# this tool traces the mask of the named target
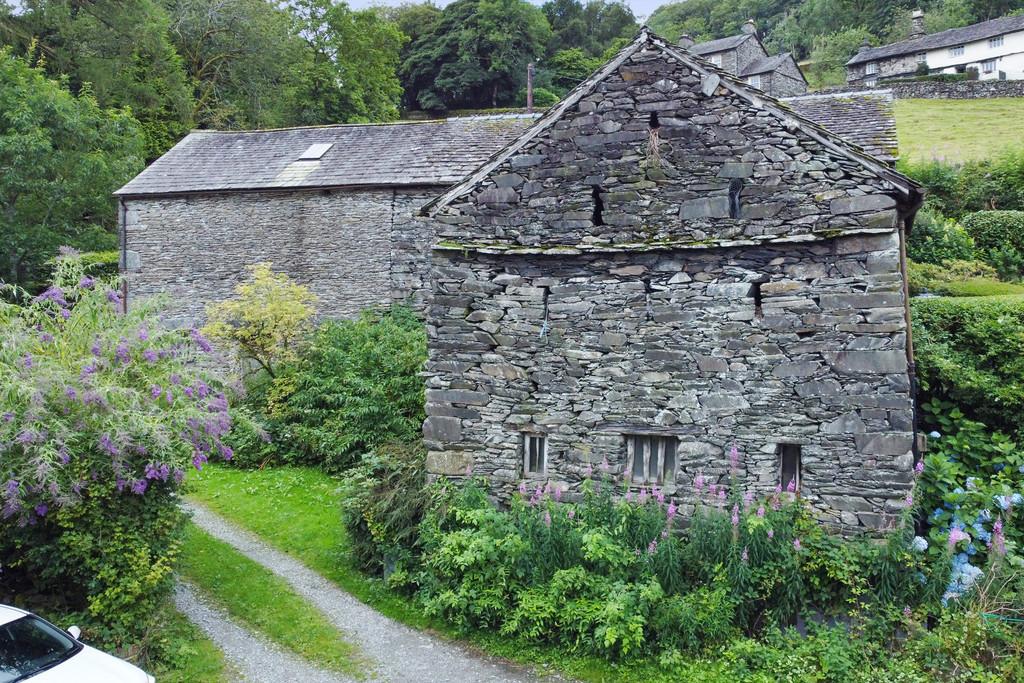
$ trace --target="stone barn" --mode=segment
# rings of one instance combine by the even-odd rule
[[[639,37],[502,151],[423,210],[436,235],[430,279],[433,292],[428,311],[427,421],[428,468],[435,474],[488,476],[500,498],[509,496],[523,481],[552,482],[572,490],[599,464],[635,488],[656,485],[684,506],[695,501],[694,480],[728,481],[730,447],[739,449],[738,478],[745,489],[762,495],[791,483],[824,521],[873,529],[898,508],[911,485],[916,449],[910,335],[905,274],[905,238],[922,197],[916,184],[727,72],[642,30]]]
[[[318,310],[326,317],[352,316],[364,308],[404,299],[417,303],[424,290],[431,239],[425,222],[415,217],[420,207],[504,147],[533,122],[533,117],[512,115],[387,124],[347,125],[244,132],[194,131],[116,193],[121,209],[122,267],[128,282],[128,301],[157,294],[167,295],[169,320],[177,324],[200,323],[207,303],[229,297],[248,265],[264,260],[311,287],[319,298]]]

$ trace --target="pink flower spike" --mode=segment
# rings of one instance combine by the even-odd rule
[[[908,493],[904,501],[905,507],[910,509],[913,505],[913,495],[912,493]]]
[[[670,521],[676,514],[678,509],[675,503],[670,503],[667,509],[667,517]]]
[[[794,548],[798,553],[802,548],[801,542],[799,538],[798,538],[794,540],[793,545]]]
[[[570,520],[574,519],[575,515],[575,508],[570,507],[568,511],[567,512],[567,516]]]
[[[730,468],[733,473],[737,473],[739,466],[739,457],[737,445],[733,444],[730,449],[729,457],[730,463]]]
[[[746,564],[749,560],[749,556],[747,547],[745,546],[743,549],[741,556],[741,561]]]
[[[766,513],[765,509],[763,505],[760,505],[756,512],[757,517],[762,518],[764,517]]]
[[[923,473],[925,469],[925,464],[923,459],[916,464],[914,469],[915,473],[919,475]]]
[[[788,493],[794,493],[796,490],[796,485],[795,478],[791,478],[786,488]]]
[[[552,523],[552,521],[550,511],[546,510],[545,513],[544,519],[544,523],[546,527],[550,527]]]
[[[771,539],[774,537],[774,531],[773,529],[769,529],[767,532],[767,536],[770,540]]]
[[[739,524],[739,508],[737,504],[734,504],[732,511],[731,520],[732,525],[735,529]]]

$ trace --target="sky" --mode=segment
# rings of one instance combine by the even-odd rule
[[[625,0],[625,4],[630,7],[639,20],[646,18],[658,7],[663,4],[666,4],[673,0]],[[377,5],[393,6],[403,4],[403,0],[348,0],[349,5],[354,8],[362,8]],[[433,0],[434,4],[440,7],[447,5],[452,0]],[[539,6],[543,4],[543,0],[530,0],[530,2]]]

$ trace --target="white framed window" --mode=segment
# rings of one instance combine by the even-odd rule
[[[867,62],[865,69],[865,73],[869,75],[878,74],[878,62]]]
[[[864,84],[869,87],[873,87],[877,85],[878,82],[876,78],[872,78],[865,80]]]
[[[542,475],[546,473],[547,448],[547,439],[545,435],[531,434],[523,434],[523,470],[525,475]]]
[[[916,54],[916,62],[919,64],[927,64],[927,52],[921,52]]]
[[[989,39],[988,44],[989,48],[995,48],[1002,47],[1004,43],[1004,39],[1003,36],[997,36]]]
[[[954,57],[959,56],[963,56],[965,52],[965,45],[959,45],[949,48],[949,54]]]
[[[990,60],[986,60],[981,63],[981,68],[982,72],[987,74],[994,73],[997,67],[997,60],[992,59]]]
[[[797,444],[777,444],[777,454],[779,458],[779,485],[783,491],[800,492],[802,473],[802,459],[801,446]]]
[[[708,57],[708,61],[709,61],[716,66],[721,67],[722,63],[722,54],[715,54]]]
[[[747,77],[746,82],[751,86],[755,88],[762,89],[762,79],[760,74],[756,74],[751,76]]]
[[[632,485],[637,486],[656,484],[663,486],[674,486],[678,465],[677,448],[679,439],[674,436],[632,434],[625,436],[627,451],[627,469]]]

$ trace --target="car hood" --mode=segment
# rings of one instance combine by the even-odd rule
[[[82,650],[62,663],[30,678],[31,683],[147,683],[147,675],[140,669],[122,660],[85,645]]]

